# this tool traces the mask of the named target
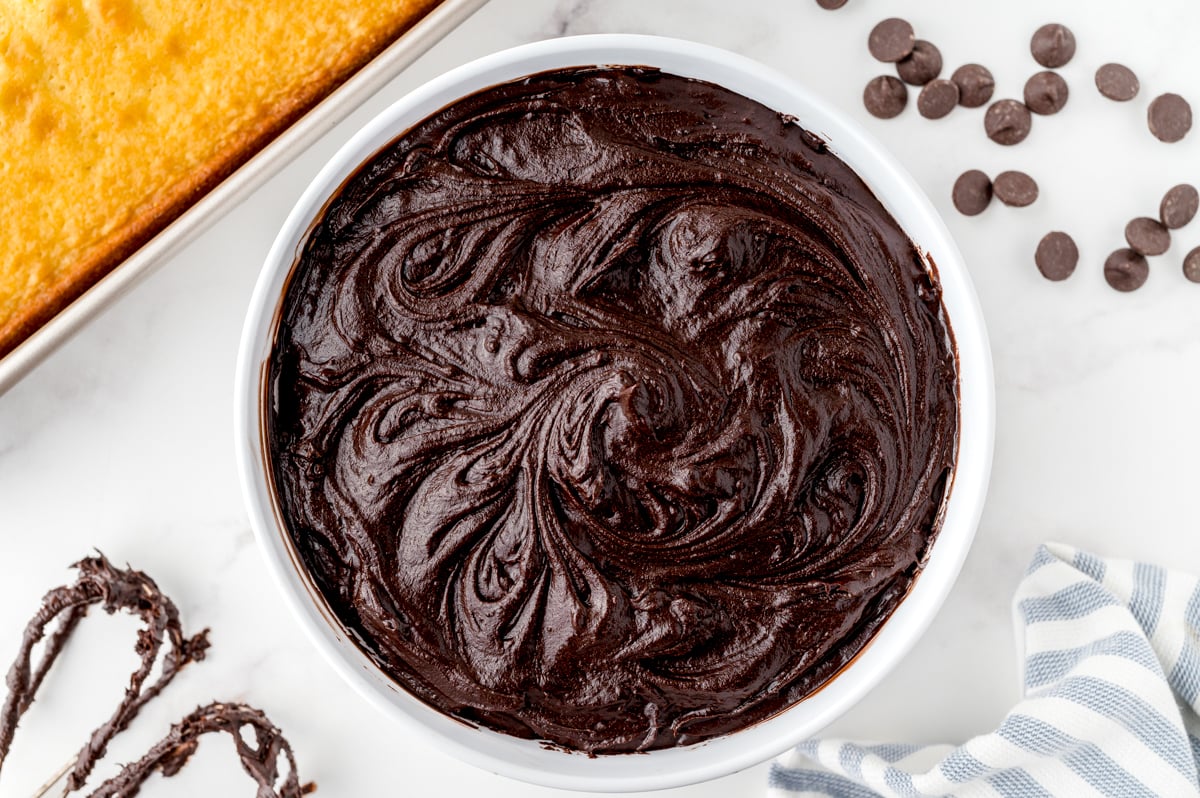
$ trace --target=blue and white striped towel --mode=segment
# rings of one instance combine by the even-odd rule
[[[1060,544],[1040,547],[1014,598],[1014,622],[1023,660],[1025,695],[996,731],[958,746],[868,745],[833,739],[809,741],[777,759],[770,771],[771,798],[876,798],[880,796],[1071,796],[1171,797],[1200,795],[1197,772],[1200,749],[1200,593],[1197,577],[1127,560],[1104,559]]]

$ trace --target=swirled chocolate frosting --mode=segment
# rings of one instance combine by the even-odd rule
[[[307,237],[287,289],[269,373],[269,444],[277,490],[294,544],[329,606],[359,643],[399,684],[446,714],[509,733],[595,754],[692,744],[758,722],[814,692],[859,653],[909,589],[937,532],[957,446],[956,359],[936,280],[906,235],[855,173],[794,120],[717,86],[641,68],[578,68],[541,74],[479,92],[432,115],[385,147],[341,187]]]

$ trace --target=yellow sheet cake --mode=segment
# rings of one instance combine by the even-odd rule
[[[438,0],[311,0],[299,5],[288,0],[48,0],[0,0],[0,263],[0,357],[135,250],[427,12]]]

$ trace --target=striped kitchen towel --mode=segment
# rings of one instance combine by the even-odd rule
[[[1014,598],[1014,620],[1023,669],[1024,697],[995,731],[959,746],[871,745],[833,739],[808,741],[780,758],[771,767],[769,781],[771,798],[875,798],[879,796],[1120,796],[1124,798],[1200,795],[1197,771],[1200,746],[1200,594],[1195,576],[1136,562],[1102,558],[1058,544],[1040,547]]]

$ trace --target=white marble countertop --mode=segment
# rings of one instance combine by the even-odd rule
[[[979,3],[957,0],[852,0],[839,12],[822,11],[810,0],[494,0],[488,6],[4,396],[0,408],[0,668],[16,650],[21,629],[46,589],[70,579],[66,566],[96,548],[151,573],[179,604],[187,629],[213,628],[211,659],[187,671],[116,743],[101,776],[142,751],[188,709],[213,699],[245,700],[265,709],[294,742],[303,777],[318,780],[321,795],[552,795],[462,765],[374,712],[315,653],[268,578],[243,509],[233,462],[231,391],[236,346],[250,291],[272,238],[295,199],[336,147],[389,101],[441,71],[502,47],[550,36],[596,32],[648,32],[697,39],[751,55],[802,80],[861,122],[890,146],[942,210],[965,255],[987,316],[995,357],[998,410],[994,475],[977,542],[949,602],[916,648],[881,685],[830,731],[860,738],[955,742],[991,728],[1017,696],[1008,604],[1011,592],[1039,541],[1057,539],[1109,555],[1135,557],[1200,572],[1200,286],[1185,282],[1180,270],[1183,253],[1200,243],[1200,221],[1180,232],[1169,255],[1153,260],[1149,284],[1132,295],[1117,294],[1102,279],[1102,264],[1130,217],[1155,214],[1161,194],[1175,182],[1200,182],[1200,130],[1176,146],[1161,144],[1146,132],[1145,107],[1153,95],[1172,90],[1200,104],[1200,6],[1192,0]],[[888,70],[865,54],[865,36],[876,20],[904,15],[944,53],[948,69],[972,60],[993,68],[1000,96],[1017,96],[1036,67],[1027,50],[1030,33],[1044,21],[1064,21],[1078,35],[1079,54],[1062,72],[1072,87],[1071,101],[1060,116],[1036,119],[1031,139],[1014,149],[994,145],[982,133],[982,110],[960,110],[938,123],[921,119],[913,107],[893,122],[869,118],[859,100],[866,80]],[[133,663],[131,620],[91,617],[18,733],[0,796],[23,798],[62,763],[115,702]],[[989,172],[1024,168],[1040,181],[1043,197],[1029,209],[994,206],[970,220],[954,212],[948,196],[955,176],[975,166]],[[251,795],[227,740],[203,742],[194,769],[145,789],[149,796]],[[1059,285],[1041,279],[1031,260],[1038,239],[1051,228],[1071,231],[1083,255],[1076,275]],[[1099,97],[1091,73],[1106,60],[1127,62],[1142,78],[1142,95],[1124,106]],[[765,765],[721,780],[676,791],[680,796],[757,795],[765,788]]]

